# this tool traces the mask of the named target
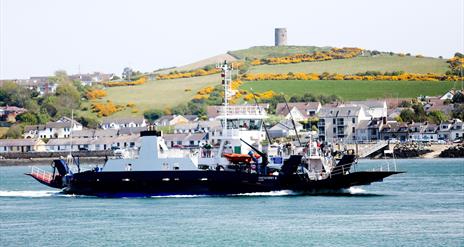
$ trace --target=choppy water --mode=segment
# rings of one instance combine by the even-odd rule
[[[29,167],[0,167],[0,246],[185,246],[464,246],[464,159],[439,159],[435,160],[398,160],[399,167],[408,173],[387,178],[384,182],[362,187],[352,188],[345,193],[337,195],[315,196],[300,195],[289,191],[280,191],[269,193],[254,193],[224,197],[192,196],[173,196],[169,197],[104,199],[91,197],[62,195],[36,182],[31,178],[23,175]],[[376,166],[385,161],[361,161],[359,166],[368,167]]]

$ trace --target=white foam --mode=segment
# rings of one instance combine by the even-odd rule
[[[48,197],[61,195],[59,191],[0,191],[0,197]]]
[[[166,195],[164,196],[152,196],[149,198],[189,198],[204,197],[208,195]]]
[[[347,189],[348,193],[353,194],[362,194],[366,192],[367,191],[363,189],[358,187],[349,187],[351,188]]]
[[[234,196],[287,196],[298,195],[299,193],[289,190],[280,190],[280,191],[262,192],[243,193],[239,194],[234,194]]]

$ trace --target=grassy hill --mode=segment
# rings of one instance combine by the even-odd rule
[[[422,95],[441,95],[453,87],[454,82],[441,82],[419,81],[345,81],[323,80],[306,81],[300,80],[274,80],[272,81],[259,81],[247,82],[241,85],[241,89],[247,90],[251,88],[256,92],[261,92],[271,90],[277,93],[283,93],[289,96],[298,95],[302,95],[305,93],[311,93],[315,95],[336,95],[345,100],[358,100],[382,98],[410,98]]]
[[[115,103],[125,105],[130,102],[135,103],[136,107],[140,112],[134,115],[141,115],[145,110],[154,108],[159,109],[163,109],[167,107],[172,107],[182,103],[186,103],[195,95],[197,91],[204,87],[220,84],[219,74],[206,76],[189,78],[183,79],[163,80],[149,81],[145,84],[136,86],[115,87],[106,89],[108,96],[103,99],[103,101],[110,100]],[[132,114],[130,108],[124,111],[116,113],[115,116],[122,116]],[[190,91],[186,91],[186,89],[190,89]]]
[[[275,81],[247,82],[242,85],[243,90],[253,87],[254,91],[260,92],[271,90],[289,95],[300,95],[308,92],[317,95],[321,94],[330,95],[335,94],[346,100],[359,100],[371,98],[396,97],[416,97],[420,95],[439,95],[453,87],[454,82],[424,82],[402,81]],[[435,73],[444,74],[448,69],[448,65],[444,59],[408,56],[388,55],[384,53],[380,55],[318,62],[313,62],[279,65],[269,65],[251,66],[248,72],[253,73],[284,73],[293,72],[320,73],[327,72],[331,73],[350,74],[369,71],[380,71],[384,72],[397,71],[403,71],[413,73]],[[126,105],[129,101],[136,104],[137,113],[132,113],[132,109],[127,109],[114,115],[141,115],[146,109],[173,107],[179,104],[189,102],[198,90],[207,86],[214,86],[220,83],[219,74],[206,76],[181,79],[154,81],[150,81],[143,85],[136,86],[116,87],[106,89],[109,95],[102,100],[110,100],[118,104]],[[225,59],[229,61],[237,59],[275,57],[301,53],[309,53],[331,49],[331,47],[299,46],[285,46],[281,47],[265,46],[259,46],[241,50],[233,51],[169,70],[165,70],[160,73],[166,73],[172,70],[192,70]]]
[[[243,59],[248,58],[250,59],[255,58],[278,57],[304,53],[312,53],[318,51],[326,51],[331,49],[331,47],[304,46],[277,46],[279,47],[273,46],[257,46],[246,49],[226,52],[238,59]]]
[[[392,56],[388,55],[379,55],[381,56],[365,57],[357,57],[349,59],[342,59],[317,62],[310,62],[293,64],[267,65],[253,66],[250,70],[251,73],[285,73],[292,72],[321,73],[326,72],[344,74],[351,74],[369,71],[379,71],[383,72],[400,71],[415,73],[434,73],[443,74],[449,69],[448,65],[444,59],[432,58],[419,58],[407,56],[401,57],[396,55]]]

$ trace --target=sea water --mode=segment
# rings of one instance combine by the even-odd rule
[[[29,167],[0,167],[0,246],[236,246],[464,246],[464,159],[439,159],[429,160],[397,160],[398,168],[408,173],[388,177],[381,183],[352,188],[340,194],[320,195],[303,195],[289,191],[282,191],[225,196],[176,196],[145,198],[100,198],[85,196],[62,195],[57,191],[44,186],[24,174]],[[381,165],[386,161],[361,160],[358,167],[368,169]]]

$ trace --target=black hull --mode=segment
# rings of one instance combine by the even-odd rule
[[[74,174],[68,185],[63,188],[63,192],[69,194],[102,196],[103,197],[145,196],[172,195],[221,195],[288,190],[305,193],[314,193],[339,190],[361,185],[367,185],[373,182],[378,182],[391,175],[401,173],[401,172],[374,171],[356,172],[344,175],[340,175],[318,181],[310,180],[305,176],[296,174],[288,176],[261,176],[254,173],[248,173],[221,171],[156,171],[150,172],[146,171],[140,172],[135,171],[123,172],[100,172],[88,171]]]

